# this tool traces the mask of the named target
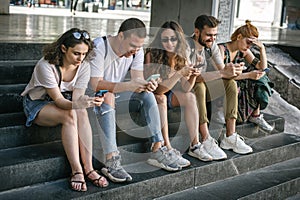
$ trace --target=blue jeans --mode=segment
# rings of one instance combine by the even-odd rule
[[[163,141],[161,130],[161,125],[159,112],[154,94],[145,92],[141,93],[129,92],[118,93],[119,96],[116,99],[116,107],[118,107],[117,104],[123,101],[129,101],[129,112],[140,112],[145,118],[148,127],[151,133],[151,139],[153,143]],[[97,117],[99,124],[102,129],[100,136],[101,143],[103,148],[104,154],[106,154],[118,151],[117,147],[116,138],[116,111],[112,107],[107,104],[103,103],[100,107],[95,107],[94,111]],[[139,104],[135,103],[139,100]]]

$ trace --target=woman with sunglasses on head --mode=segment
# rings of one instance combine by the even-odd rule
[[[266,107],[268,103],[268,99],[271,94],[271,88],[269,84],[269,80],[266,74],[268,67],[265,48],[262,42],[258,40],[259,33],[256,27],[252,25],[250,21],[246,19],[246,24],[236,29],[231,36],[231,41],[224,43],[218,45],[224,58],[224,63],[236,63],[245,62],[245,68],[242,74],[235,78],[237,82],[239,94],[238,95],[238,117],[237,122],[242,122],[249,121],[254,123],[264,130],[268,131],[272,131],[273,127],[265,121],[260,111]],[[250,48],[254,45],[259,48],[260,54],[259,58],[255,57]]]
[[[93,46],[88,32],[76,28],[72,28],[63,34],[54,42],[46,46],[43,51],[43,57],[37,63],[35,67],[30,81],[22,93],[24,110],[27,119],[26,126],[29,127],[33,124],[44,126],[54,126],[61,125],[62,143],[71,167],[72,173],[70,179],[70,188],[76,191],[87,191],[84,175],[95,185],[99,187],[107,187],[108,183],[105,177],[101,176],[93,169],[92,160],[92,132],[86,108],[101,105],[103,101],[103,97],[89,97],[84,94],[87,87],[90,76],[90,67],[88,63],[84,61]],[[83,167],[81,166],[82,161]]]
[[[187,61],[187,45],[182,27],[176,21],[167,21],[161,26],[152,42],[146,50],[145,57],[145,69],[146,77],[152,74],[160,74],[161,81],[154,93],[157,101],[161,117],[162,131],[165,143],[164,144],[168,149],[169,153],[174,156],[178,157],[177,163],[182,167],[186,167],[190,165],[190,161],[182,157],[181,153],[172,147],[169,137],[167,113],[169,109],[180,106],[184,107],[184,115],[190,138],[182,142],[179,148],[184,151],[189,147],[191,141],[191,147],[189,153],[192,156],[204,161],[208,161],[212,158],[204,151],[199,142],[198,128],[199,120],[195,95],[191,91],[196,79],[201,73],[199,69],[190,67]]]

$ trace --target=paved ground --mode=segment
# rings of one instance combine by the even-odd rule
[[[121,10],[120,8],[115,10],[103,10],[99,9],[98,13],[86,12],[76,12],[76,16],[72,16],[69,9],[53,7],[54,6],[49,6],[30,8],[23,6],[10,6],[10,15],[0,15],[0,23],[1,27],[0,34],[0,41],[11,41],[30,42],[35,41],[44,42],[53,41],[57,35],[72,27],[76,27],[83,28],[90,31],[92,37],[95,37],[99,35],[112,34],[116,33],[119,24],[125,19],[131,17],[137,17],[144,21],[148,27],[150,23],[150,9],[141,9]],[[300,46],[300,31],[279,28],[267,26],[260,26],[264,24],[257,22],[253,22],[254,25],[258,26],[260,33],[260,39],[266,43],[273,43],[286,44],[294,46]]]
[[[117,32],[120,24],[124,19],[131,17],[137,17],[145,22],[146,26],[149,27],[150,17],[150,10],[144,10],[133,11],[127,10],[101,10],[97,13],[81,12],[76,12],[75,16],[71,15],[70,10],[65,8],[45,7],[41,7],[30,8],[23,6],[10,6],[10,15],[0,15],[0,23],[1,27],[0,32],[0,41],[27,42],[51,42],[60,34],[73,27],[77,27],[89,31],[92,38],[93,38],[99,35],[114,34]]]
[[[140,10],[136,11],[130,10],[101,10],[97,13],[81,12],[77,12],[75,16],[72,16],[69,9],[49,7],[37,8],[29,8],[21,6],[10,6],[10,15],[0,15],[0,42],[48,42],[52,41],[61,33],[72,27],[77,27],[88,30],[93,38],[99,35],[114,34],[116,33],[120,23],[125,19],[131,17],[137,17],[143,20],[147,26],[149,26],[150,20],[150,10]],[[270,104],[266,111],[267,113],[284,116],[286,120],[285,132],[296,134],[300,134],[300,128],[299,124],[300,114],[299,110],[282,99],[279,94],[275,92],[270,100]],[[266,43],[274,43],[287,44],[295,46],[300,46],[300,31],[291,30],[267,27],[259,27],[260,33],[260,38]]]

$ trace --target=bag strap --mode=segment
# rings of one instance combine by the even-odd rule
[[[59,82],[58,85],[60,89],[60,87],[62,76],[61,71],[58,65],[55,65],[56,68],[58,72],[59,76]]]
[[[107,37],[105,36],[101,37],[103,38],[105,47],[105,52],[104,59],[106,59],[107,53]]]

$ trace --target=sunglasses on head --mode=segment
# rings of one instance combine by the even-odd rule
[[[177,41],[179,39],[175,37],[170,37],[172,38],[165,38],[161,39],[161,42],[166,43],[170,41],[172,42],[172,43]]]
[[[83,38],[88,40],[89,38],[90,40],[90,37],[88,33],[84,31],[85,32],[74,32],[72,33],[74,37],[75,38],[79,40],[79,38],[80,40],[82,36]]]

